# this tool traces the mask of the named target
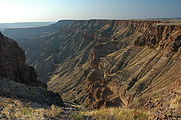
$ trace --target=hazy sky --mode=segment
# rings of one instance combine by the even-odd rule
[[[95,18],[100,19],[132,19],[162,17],[181,17],[181,0],[0,0],[0,23],[5,22],[5,23],[14,22],[21,22],[44,21],[56,21],[62,19],[91,19]]]

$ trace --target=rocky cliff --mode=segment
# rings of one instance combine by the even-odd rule
[[[122,106],[123,107],[128,107],[152,109],[159,108],[163,110],[165,106],[170,111],[170,101],[171,101],[180,95],[180,84],[178,84],[181,77],[181,70],[180,72],[181,64],[180,54],[181,40],[181,26],[163,23],[163,21],[137,20],[88,20],[86,21],[76,21],[72,23],[70,27],[62,29],[58,32],[50,34],[44,37],[37,38],[33,41],[40,41],[42,42],[35,47],[29,47],[27,54],[31,54],[27,59],[33,59],[31,63],[39,71],[46,73],[50,76],[50,80],[48,84],[48,88],[61,94],[64,99],[82,104],[89,108],[114,107]],[[39,53],[36,55],[31,53],[34,49],[38,49]],[[173,97],[167,97],[171,95]]]
[[[19,99],[23,101],[30,102],[34,102],[46,105],[48,105],[48,106],[53,104],[61,106],[65,105],[64,104],[59,95],[51,91],[49,91],[44,88],[48,87],[43,83],[37,80],[37,75],[33,67],[27,66],[25,62],[25,54],[24,52],[18,45],[15,41],[6,37],[0,33],[0,83],[0,96],[3,97],[14,98]]]
[[[4,36],[0,33],[0,48],[1,54],[0,52],[1,57],[0,62],[0,76],[18,82],[28,85],[37,86],[41,85],[39,81],[37,81],[37,75],[33,67],[27,66],[25,63],[26,59],[25,58],[25,52],[20,48],[16,42]]]

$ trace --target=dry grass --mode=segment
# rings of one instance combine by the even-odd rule
[[[84,112],[80,113],[86,116],[91,116],[97,119],[103,120],[102,119],[106,120],[108,119],[123,120],[147,120],[149,118],[150,114],[149,112],[138,110],[123,108],[104,108],[106,109],[101,109],[92,111]]]
[[[40,120],[44,119],[45,116],[51,117],[55,117],[61,113],[62,109],[53,105],[49,108],[35,108],[31,107],[31,105],[30,104],[26,104],[21,102],[18,100],[6,98],[0,97],[0,107],[3,108],[0,112],[1,115],[3,115],[7,117],[7,119],[18,119],[16,118],[20,119],[33,120]],[[38,106],[40,105],[36,105],[36,103],[35,102],[33,106]]]
[[[170,101],[170,108],[172,108],[175,109],[173,108],[177,109],[181,109],[181,96],[176,96],[175,98]]]

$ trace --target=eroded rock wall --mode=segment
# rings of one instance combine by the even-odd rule
[[[45,87],[47,86],[43,84],[37,80],[37,75],[33,67],[27,66],[25,63],[26,59],[25,58],[25,52],[20,48],[16,42],[6,37],[0,33],[0,57],[1,55],[0,62],[0,76],[18,82],[28,85],[35,86],[40,86]]]
[[[73,57],[65,62],[57,69],[57,73],[53,75],[52,79],[49,83],[49,88],[53,90],[58,91],[62,94],[65,99],[81,103],[90,108],[113,107],[130,106],[135,107],[142,106],[151,98],[159,92],[161,93],[172,85],[172,83],[181,77],[179,69],[180,63],[180,38],[181,26],[177,25],[160,25],[161,21],[107,21],[91,20],[93,21],[80,21],[76,22],[72,25],[72,29],[83,35],[83,41],[91,41],[95,43],[90,50],[89,56],[86,60],[85,64],[79,64],[66,70],[67,66],[74,64],[72,61],[79,61],[78,57]],[[65,91],[63,90],[64,86],[70,88]],[[83,47],[82,53],[85,49]]]

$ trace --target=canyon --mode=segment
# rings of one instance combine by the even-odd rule
[[[163,115],[171,113],[178,115],[181,113],[180,108],[180,102],[172,102],[181,96],[181,24],[165,20],[86,20],[64,21],[64,20],[48,26],[36,28],[20,28],[6,29],[3,33],[7,36],[16,40],[23,49],[25,50],[27,58],[27,64],[32,66],[36,69],[39,81],[42,84],[47,84],[48,89],[58,93],[64,101],[70,101],[82,105],[88,109],[98,109],[108,107],[123,107],[145,109],[156,112],[154,114]],[[28,67],[24,64],[26,58],[22,58],[18,64],[23,65],[23,73],[25,68],[29,73],[33,74],[33,68]],[[17,81],[17,79],[11,75],[11,78]],[[20,52],[17,54],[20,55],[24,53]],[[23,77],[19,80],[24,81]]]

